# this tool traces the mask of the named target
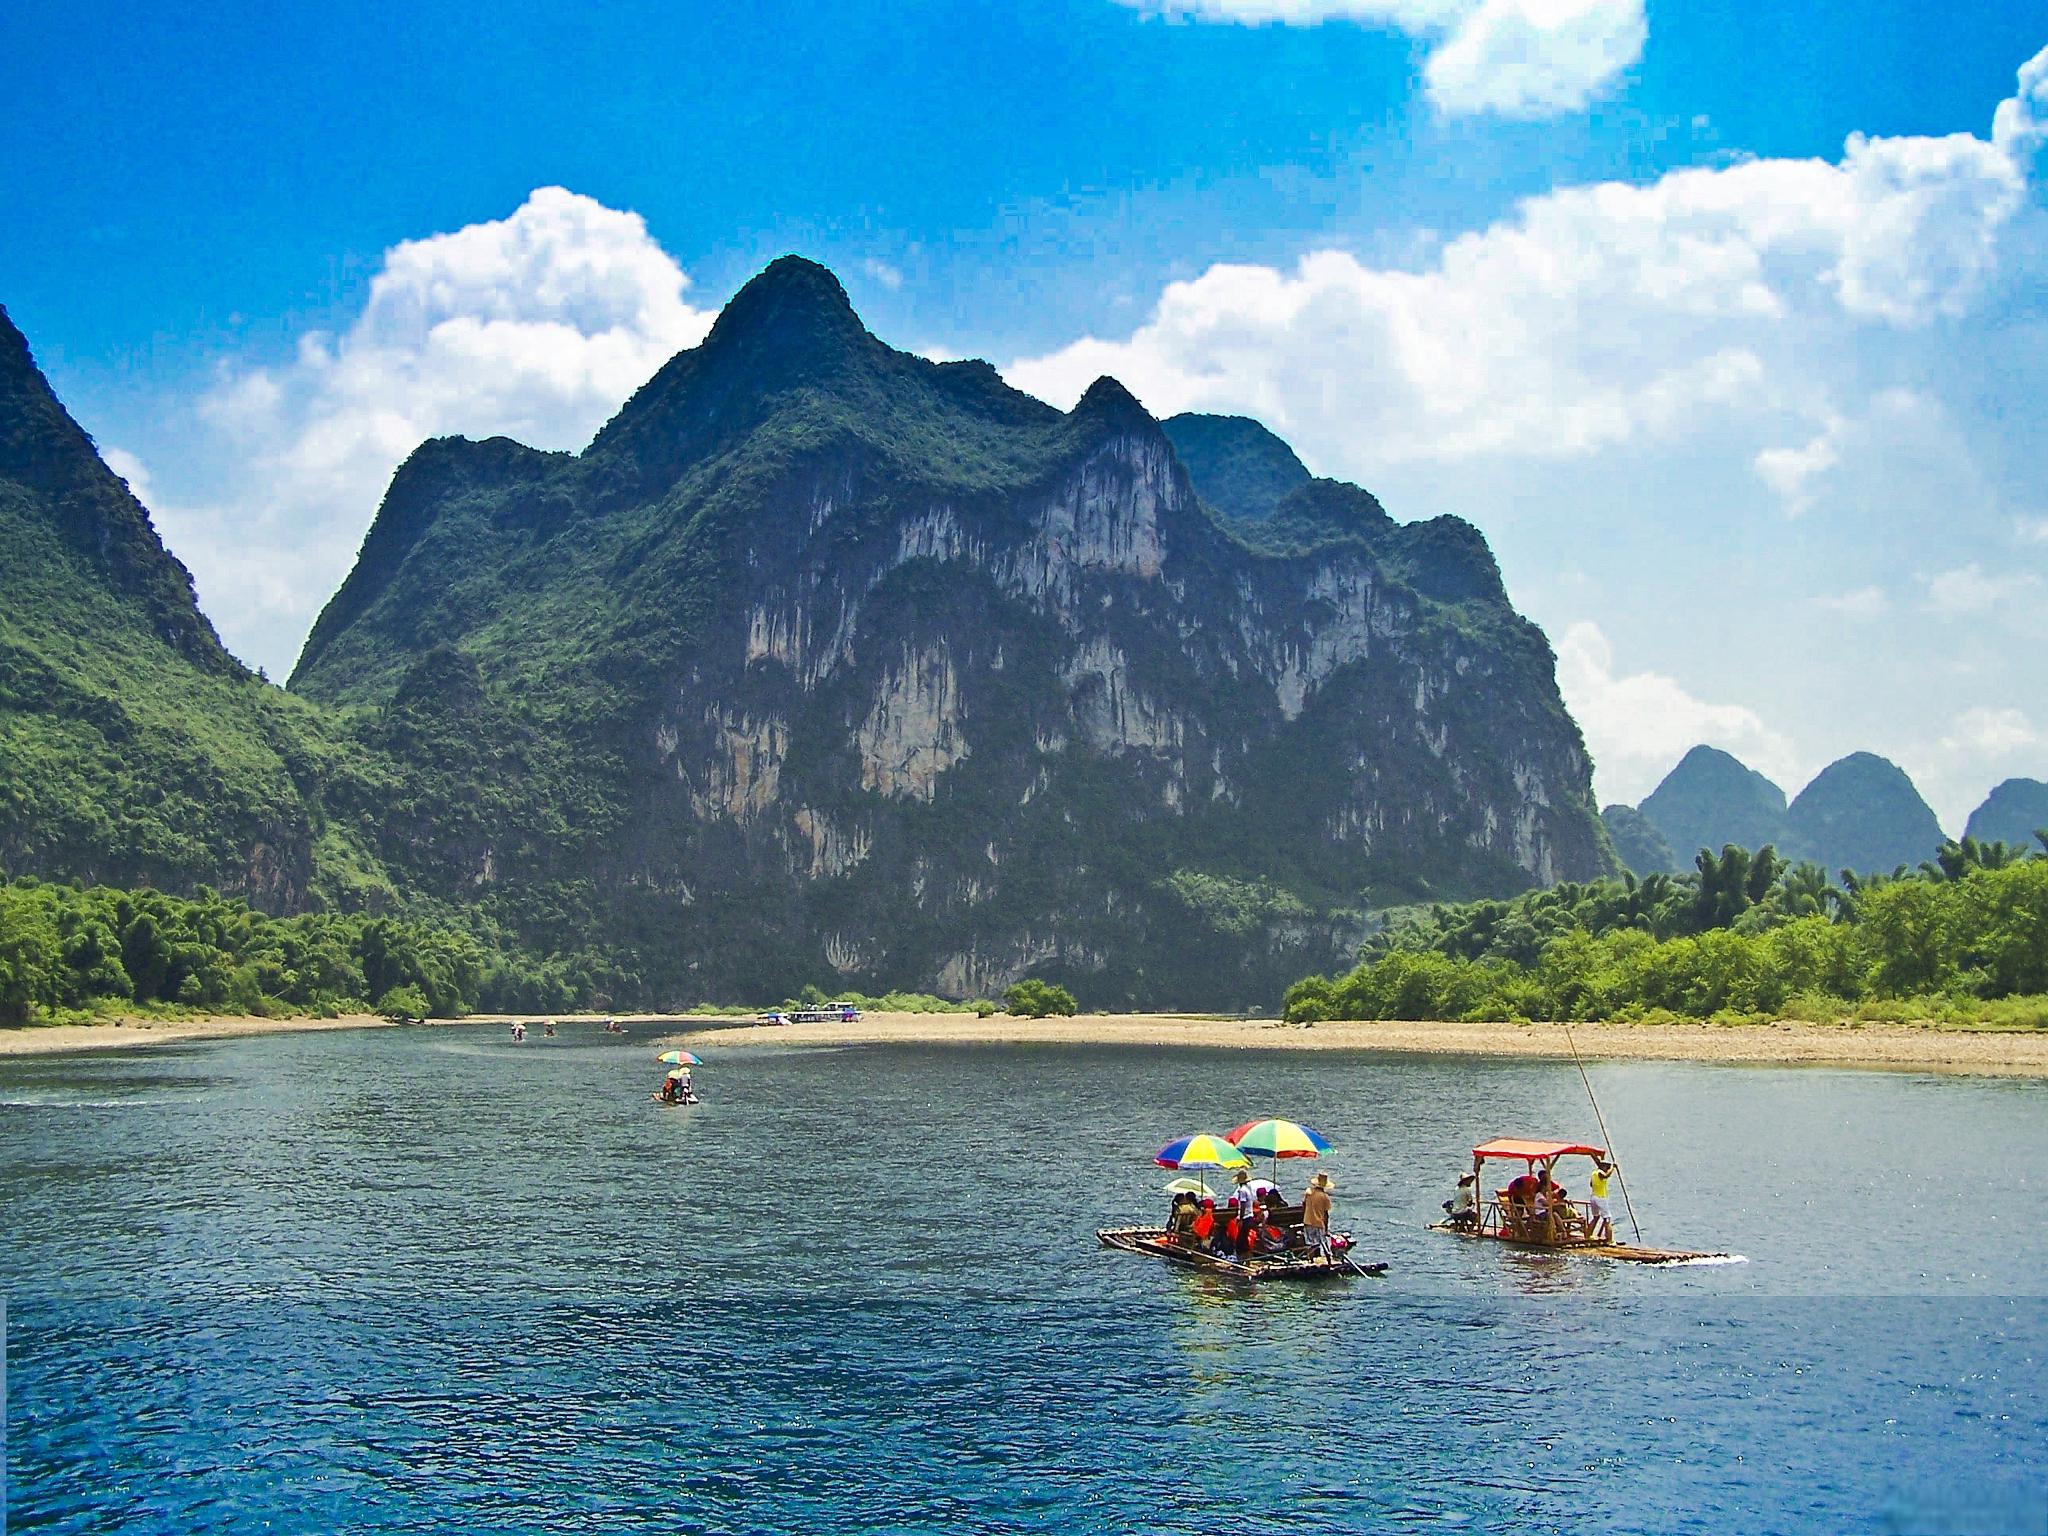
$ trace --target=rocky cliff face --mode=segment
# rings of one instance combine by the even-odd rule
[[[1069,979],[1091,1003],[1268,1001],[1288,978],[1343,961],[1363,900],[1505,891],[1610,867],[1579,735],[1559,701],[1544,637],[1510,610],[1482,538],[1455,519],[1402,527],[1357,489],[1313,481],[1286,492],[1295,514],[1261,544],[1204,500],[1163,429],[1109,379],[1065,415],[1008,389],[984,364],[934,365],[887,349],[862,330],[828,272],[786,258],[737,296],[704,345],[669,364],[581,456],[539,455],[508,444],[430,443],[400,474],[352,576],[313,633],[293,687],[375,723],[400,775],[463,815],[465,835],[435,843],[432,878],[449,895],[491,892],[515,922],[576,900],[634,947],[651,988],[670,997],[757,995],[806,980],[980,992],[1033,972]],[[399,701],[429,642],[475,658],[483,696],[469,728],[401,731]],[[418,826],[381,850],[397,865],[419,866]]]

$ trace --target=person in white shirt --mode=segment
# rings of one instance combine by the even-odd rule
[[[1235,1187],[1230,1196],[1230,1201],[1235,1213],[1242,1219],[1248,1219],[1255,1209],[1256,1193],[1250,1186],[1250,1176],[1247,1171],[1239,1170],[1235,1177]]]

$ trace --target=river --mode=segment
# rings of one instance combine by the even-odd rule
[[[701,1107],[656,1107],[652,1040],[575,1027],[554,1041],[451,1028],[288,1035],[99,1055],[0,1060],[0,1286],[7,1300],[7,1530],[73,1532],[1459,1530],[1781,1532],[2048,1531],[2048,1083],[1899,1073],[1604,1062],[1591,1068],[1648,1242],[1735,1250],[1748,1262],[1661,1270],[1525,1253],[1424,1231],[1476,1140],[1498,1132],[1597,1139],[1584,1091],[1570,1063],[1335,1053],[1015,1047],[707,1050]],[[1161,1212],[1158,1144],[1269,1112],[1306,1120],[1333,1138],[1338,1217],[1387,1277],[1251,1292],[1096,1247],[1093,1229]]]

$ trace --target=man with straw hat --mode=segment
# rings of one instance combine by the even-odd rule
[[[1331,1191],[1335,1187],[1328,1174],[1319,1171],[1311,1179],[1302,1204],[1303,1239],[1306,1245],[1326,1259],[1330,1256]]]
[[[1248,1220],[1252,1214],[1256,1203],[1256,1191],[1251,1188],[1249,1171],[1240,1168],[1235,1175],[1234,1187],[1229,1198],[1229,1202],[1240,1219]]]

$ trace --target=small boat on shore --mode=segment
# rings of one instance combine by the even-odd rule
[[[1613,1168],[1605,1148],[1587,1144],[1505,1137],[1487,1141],[1472,1149],[1474,1197],[1468,1210],[1456,1211],[1430,1229],[1469,1239],[1497,1241],[1528,1249],[1564,1250],[1576,1256],[1649,1264],[1738,1262],[1738,1256],[1710,1251],[1657,1248],[1615,1241],[1611,1214],[1603,1198],[1573,1200],[1554,1172],[1561,1159],[1583,1157],[1590,1160],[1594,1174]],[[1485,1195],[1487,1163],[1520,1164],[1523,1172],[1503,1187]]]

